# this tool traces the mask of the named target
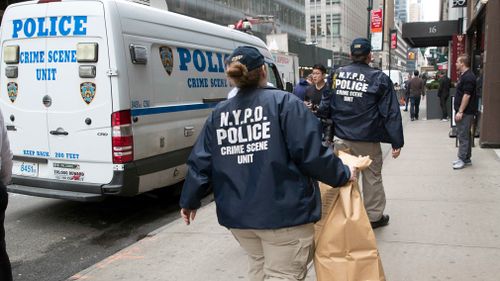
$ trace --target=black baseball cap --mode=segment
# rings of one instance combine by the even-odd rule
[[[351,46],[351,54],[354,55],[366,55],[370,53],[372,49],[371,43],[365,38],[357,38],[353,40]]]
[[[264,64],[264,57],[259,51],[259,50],[254,47],[248,46],[241,46],[236,48],[233,52],[228,58],[228,64],[233,62],[238,61],[247,67],[248,71],[256,69]]]

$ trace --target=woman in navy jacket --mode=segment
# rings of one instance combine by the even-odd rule
[[[311,261],[313,249],[314,222],[319,221],[321,214],[320,194],[316,179],[338,188],[354,177],[355,173],[321,143],[322,128],[318,120],[297,97],[277,89],[266,87],[267,73],[263,57],[256,48],[246,46],[237,48],[230,57],[226,74],[240,90],[235,97],[219,104],[208,118],[188,160],[188,172],[180,200],[181,214],[187,224],[194,218],[203,194],[213,185],[218,220],[220,224],[230,229],[234,236],[249,255],[250,271],[250,280],[263,280],[267,278],[280,278],[288,280],[303,280],[307,272],[307,264]]]

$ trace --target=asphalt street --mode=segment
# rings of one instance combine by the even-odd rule
[[[7,247],[12,264],[14,280],[19,281],[52,281],[63,280],[145,237],[154,230],[178,218],[178,195],[174,195],[166,189],[162,191],[144,194],[133,198],[110,198],[100,203],[85,203],[33,197],[11,193],[5,221]],[[210,202],[212,197],[207,195],[204,203]]]

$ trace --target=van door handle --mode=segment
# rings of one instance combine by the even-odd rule
[[[65,136],[69,134],[69,133],[64,130],[65,129],[59,128],[56,130],[54,130],[50,131],[50,134],[55,135],[65,135]]]
[[[188,126],[184,127],[184,135],[185,137],[189,137],[193,135],[194,133],[194,126]]]

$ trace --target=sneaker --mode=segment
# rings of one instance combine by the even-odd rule
[[[463,162],[460,158],[459,160],[457,160],[453,163],[452,167],[454,167],[452,168],[456,170],[459,169],[463,169],[465,166],[464,160]]]
[[[448,119],[444,119],[444,118],[440,120],[443,122],[448,122],[449,120]]]
[[[416,119],[412,118],[411,117],[411,121],[414,121]]]
[[[468,166],[472,165],[472,161],[470,159],[468,160],[464,160],[458,159],[454,161],[453,160],[452,165],[454,165],[460,162],[461,161],[467,166]]]
[[[385,214],[386,215],[382,215],[381,219],[375,222],[370,222],[372,227],[372,229],[374,229],[385,226],[389,224],[389,219],[390,219],[389,215]]]

